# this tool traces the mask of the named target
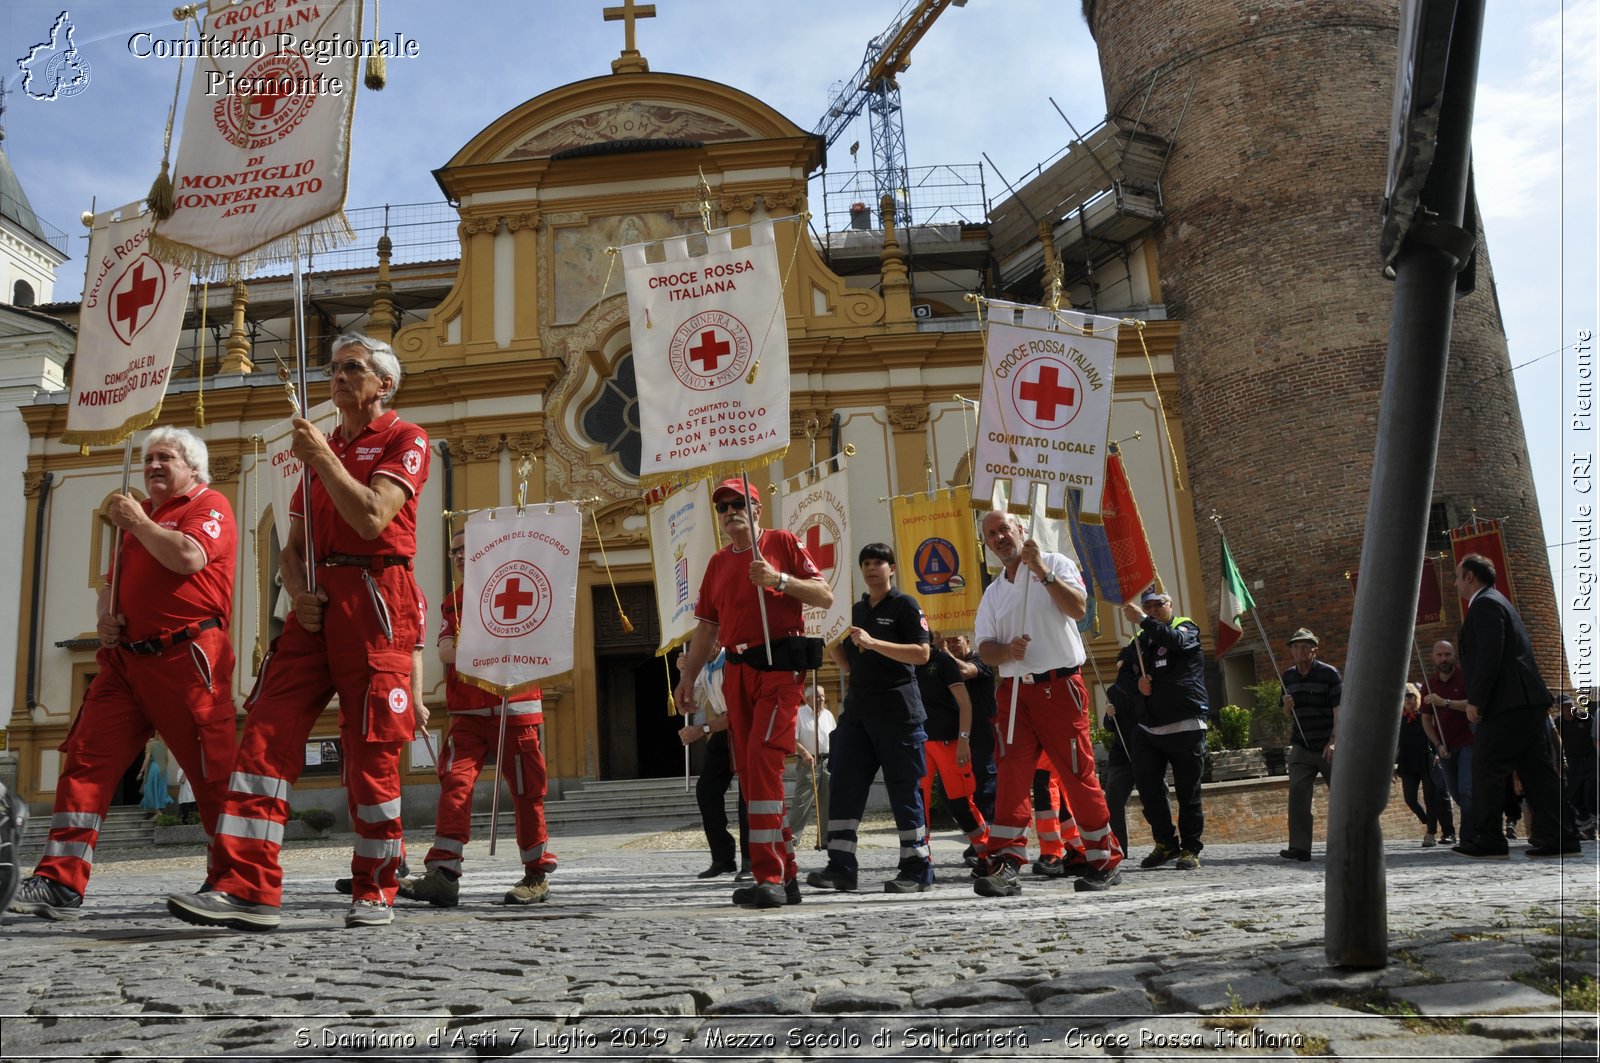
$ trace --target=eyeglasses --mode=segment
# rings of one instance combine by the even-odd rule
[[[737,496],[729,500],[715,503],[716,513],[723,514],[731,510],[745,510],[747,502],[745,498],[741,496]]]
[[[329,377],[343,375],[353,378],[358,378],[373,370],[360,360],[353,359],[341,362],[333,362],[328,365],[327,370]]]

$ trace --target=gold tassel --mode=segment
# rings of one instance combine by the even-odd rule
[[[169,169],[169,162],[164,157],[158,176],[154,180],[147,196],[147,203],[151,212],[160,220],[165,220],[171,217],[174,211],[174,192]]]
[[[624,610],[620,598],[620,594],[610,569],[600,528],[595,510],[591,508],[590,512],[595,532],[597,542],[600,548],[608,582],[611,587],[622,627],[625,634],[634,632],[634,626]]]
[[[373,52],[367,57],[364,85],[368,90],[381,91],[386,85],[386,57],[384,53],[379,31],[379,0],[374,0]]]

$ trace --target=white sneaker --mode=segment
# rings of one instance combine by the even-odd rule
[[[345,927],[376,926],[389,925],[393,920],[393,911],[391,906],[379,900],[359,900],[352,903],[345,918]]]

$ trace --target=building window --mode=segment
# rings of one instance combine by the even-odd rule
[[[14,282],[12,300],[12,305],[19,308],[28,308],[33,306],[35,302],[35,293],[33,287],[25,280],[20,279]]]
[[[641,440],[633,357],[631,352],[619,358],[612,376],[604,382],[597,395],[581,414],[580,425],[583,432],[609,455],[614,455],[619,464],[632,476],[639,476],[641,457]]]

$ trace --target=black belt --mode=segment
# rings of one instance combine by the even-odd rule
[[[1081,670],[1081,666],[1073,666],[1048,670],[1037,673],[1023,674],[1019,680],[1024,684],[1046,683],[1057,678],[1065,678],[1078,674]]]
[[[398,566],[409,568],[412,560],[410,557],[395,555],[354,555],[331,553],[318,558],[317,564],[322,567],[354,567],[370,569],[376,571]]]
[[[223,622],[220,618],[210,618],[197,623],[148,639],[135,642],[123,642],[118,644],[124,649],[137,655],[157,655],[170,648],[196,638],[205,631],[221,627]]]

